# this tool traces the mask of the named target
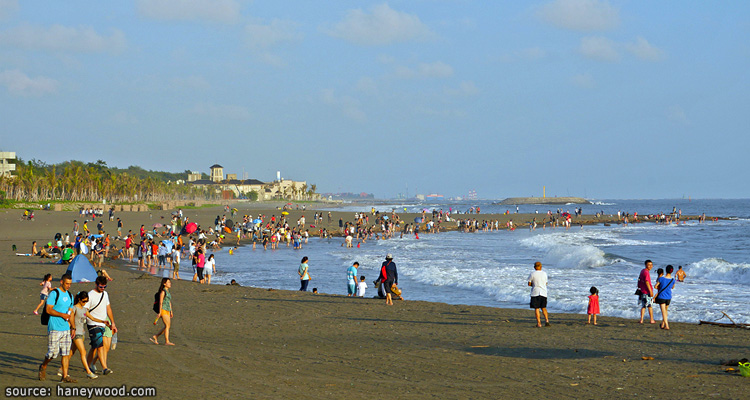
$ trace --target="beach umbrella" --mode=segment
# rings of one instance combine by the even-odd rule
[[[383,216],[383,219],[387,220],[390,218],[387,216]]]
[[[227,219],[225,223],[225,226],[231,229],[234,225],[234,223],[231,219]]]
[[[146,235],[149,239],[153,239],[153,235],[150,233],[149,233]]]
[[[164,225],[160,223],[157,223],[153,224],[154,229],[155,228],[158,228],[163,226]]]
[[[420,217],[415,217],[414,220],[415,223],[420,223],[422,222],[422,218]]]
[[[170,214],[173,215],[179,215],[179,212],[178,211],[174,211]]]
[[[189,234],[195,232],[197,229],[197,224],[195,223],[190,223],[185,226],[185,231]]]
[[[93,234],[88,237],[90,238],[100,238],[104,236],[101,234]]]
[[[225,226],[223,229],[226,233],[230,233],[233,231],[230,228]]]
[[[174,245],[174,243],[170,240],[162,240],[162,242],[169,251],[171,251]]]
[[[285,211],[284,212],[283,210],[282,215],[289,215],[289,213]]]
[[[256,224],[259,224],[263,222],[261,219],[254,219],[252,222]]]

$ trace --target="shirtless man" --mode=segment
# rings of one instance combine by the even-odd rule
[[[683,269],[682,266],[678,266],[678,270],[676,273],[677,280],[680,282],[684,282],[684,280],[686,276],[686,274]]]

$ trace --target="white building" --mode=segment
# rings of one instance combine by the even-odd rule
[[[12,171],[16,171],[16,165],[9,161],[16,159],[16,152],[0,152],[0,176],[12,176]]]

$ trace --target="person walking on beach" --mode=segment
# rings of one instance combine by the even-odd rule
[[[72,283],[71,275],[66,273],[61,278],[59,288],[55,289],[50,293],[47,304],[45,305],[47,314],[49,314],[49,319],[47,323],[48,329],[48,338],[47,343],[48,349],[43,362],[39,367],[38,375],[38,379],[42,381],[46,380],[46,368],[50,361],[58,356],[58,354],[62,356],[62,373],[63,377],[61,382],[73,383],[77,382],[68,375],[70,353],[70,349],[72,342],[70,332],[70,313],[73,306],[73,297],[69,290]]]
[[[168,278],[163,278],[157,293],[159,300],[159,308],[160,312],[159,317],[163,320],[164,326],[157,334],[152,336],[149,340],[154,344],[158,344],[158,337],[163,334],[165,338],[165,345],[173,346],[175,344],[169,341],[169,333],[171,325],[171,320],[173,317],[173,312],[171,300],[171,293],[169,289],[171,288],[171,280]]]
[[[534,267],[535,271],[530,274],[526,283],[531,287],[531,295],[530,307],[535,310],[536,323],[537,321],[536,327],[541,327],[540,308],[545,318],[545,326],[550,326],[547,309],[547,287],[548,277],[546,272],[542,271],[542,266],[541,262],[535,262]]]
[[[114,321],[110,300],[108,294],[105,290],[107,286],[107,278],[104,276],[98,276],[95,281],[95,289],[88,292],[89,300],[85,306],[91,316],[97,320],[91,319],[87,320],[90,348],[87,359],[87,363],[93,370],[95,353],[102,365],[104,376],[112,372],[108,367],[107,361],[107,357],[109,350],[109,343],[105,343],[104,337],[106,324],[98,321],[109,321],[109,327],[113,333],[117,333],[117,328]]]
[[[671,302],[672,294],[672,289],[674,288],[675,282],[671,275],[674,269],[672,265],[667,265],[666,270],[666,275],[658,278],[655,287],[658,291],[655,300],[656,304],[660,305],[662,316],[662,322],[660,325],[661,329],[669,330],[668,319],[668,308]]]
[[[300,280],[301,286],[299,290],[302,291],[306,291],[309,283],[310,277],[308,270],[308,266],[307,262],[309,260],[307,256],[303,256],[300,266],[298,270],[298,275],[300,276]]]
[[[348,267],[347,272],[347,297],[354,296],[356,292],[357,280],[357,275],[359,264],[358,262],[354,262],[352,266]]]
[[[89,379],[94,379],[99,378],[90,369],[86,359],[86,352],[84,342],[84,335],[87,330],[86,327],[87,318],[91,319],[97,322],[108,324],[107,320],[99,320],[93,317],[85,307],[85,304],[89,301],[88,292],[82,291],[75,296],[75,304],[73,318],[74,322],[73,345],[70,354],[71,358],[78,349],[83,366]]]
[[[52,274],[47,274],[43,277],[43,281],[40,284],[42,287],[40,294],[40,302],[37,306],[33,312],[33,314],[38,315],[38,310],[44,305],[47,298],[52,287],[51,281],[52,281]]]
[[[639,302],[641,307],[640,314],[640,322],[642,325],[645,314],[645,310],[648,309],[651,324],[655,323],[653,316],[653,310],[652,306],[653,300],[653,288],[650,277],[650,271],[653,267],[653,264],[651,260],[646,260],[644,263],[645,267],[640,272],[638,280],[638,288]]]
[[[215,265],[215,263],[214,254],[212,253],[205,262],[204,267],[204,275],[206,283],[206,284],[210,284],[211,282],[211,277],[216,270]]]
[[[591,324],[592,314],[593,316],[593,324],[597,326],[597,316],[600,312],[599,305],[599,293],[597,288],[592,286],[590,289],[590,294],[588,297],[589,301],[587,310],[588,318],[587,324]]]
[[[392,296],[392,287],[394,284],[398,285],[398,275],[396,265],[393,261],[393,257],[390,253],[386,255],[386,261],[382,263],[379,279],[380,281],[386,296],[386,305],[393,305]]]

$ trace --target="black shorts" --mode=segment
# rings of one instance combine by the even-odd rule
[[[653,301],[657,304],[661,304],[670,305],[671,299],[667,299],[657,298]]]
[[[199,280],[203,280],[204,278],[204,268],[202,267],[197,267],[196,270],[198,277]]]
[[[387,279],[386,281],[382,283],[385,293],[392,293],[391,288],[394,283],[394,280]]]
[[[530,308],[535,309],[543,308],[543,309],[547,307],[547,297],[543,296],[532,296],[531,299],[530,304]]]

